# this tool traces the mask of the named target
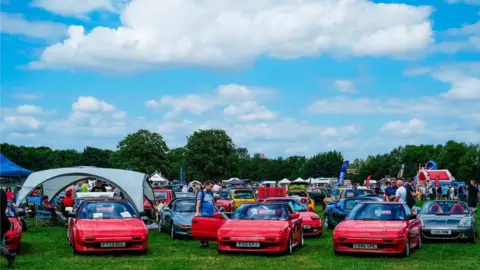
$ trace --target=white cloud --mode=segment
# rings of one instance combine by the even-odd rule
[[[348,80],[336,80],[334,83],[336,88],[339,92],[348,93],[355,93],[356,91],[353,82]]]
[[[33,93],[17,92],[19,93],[15,93],[11,96],[15,99],[20,100],[28,100],[26,101],[36,100],[40,99],[40,95]]]
[[[433,73],[432,76],[436,79],[443,82],[450,83],[451,86],[447,93],[443,93],[443,96],[450,99],[462,99],[466,100],[475,99],[480,99],[480,76],[476,77],[465,73],[458,69],[447,68],[449,69],[442,69]]]
[[[181,115],[181,113],[186,112],[196,115],[201,115],[213,109],[218,106],[231,106],[225,111],[225,115],[236,116],[243,120],[266,119],[270,119],[276,116],[262,105],[252,101],[264,98],[263,97],[271,95],[273,91],[269,89],[254,87],[250,87],[234,84],[222,85],[215,89],[212,94],[198,95],[200,94],[192,94],[176,97],[170,95],[161,97],[159,100],[146,100],[145,107],[152,109],[164,107],[170,107],[171,111],[166,114],[167,119]]]
[[[5,116],[3,119],[3,123],[5,124],[7,129],[11,129],[10,128],[15,130],[19,129],[23,129],[25,128],[31,130],[36,130],[40,128],[41,124],[42,123],[35,118],[31,116]]]
[[[477,23],[463,25],[462,27],[449,29],[442,33],[450,38],[448,40],[434,45],[431,51],[431,53],[441,52],[445,53],[454,54],[460,51],[468,50],[473,51],[480,51],[480,21],[475,22]]]
[[[471,110],[480,109],[480,104],[471,103],[472,107],[466,108],[459,105],[452,107],[452,102],[444,98],[438,97],[420,97],[412,99],[381,99],[359,98],[354,99],[343,97],[330,98],[318,100],[312,103],[307,110],[314,114],[337,114],[342,115],[357,114],[372,115],[376,114],[387,115],[403,115],[416,116],[421,115],[426,117],[449,116],[462,115]]]
[[[429,67],[413,67],[415,68],[408,69],[404,71],[404,75],[407,76],[418,76],[428,74],[433,70]]]
[[[41,107],[32,105],[21,105],[16,108],[16,109],[19,114],[39,114],[43,112],[43,110]]]
[[[110,112],[114,110],[115,109],[113,105],[109,104],[103,100],[100,100],[94,97],[90,96],[80,96],[76,102],[72,104],[72,109],[75,111],[92,112],[99,111]]]
[[[393,136],[409,136],[413,134],[420,134],[424,133],[426,128],[426,124],[425,121],[421,120],[415,118],[409,121],[404,123],[400,121],[393,121],[386,124],[381,128],[381,132],[385,132],[388,133]]]
[[[5,34],[16,35],[21,35],[29,37],[34,38],[49,40],[56,40],[65,37],[67,33],[67,28],[65,25],[48,21],[29,21],[24,18],[22,14],[17,14],[0,12],[0,20],[2,25],[1,32]]]
[[[100,10],[101,11],[116,12],[117,10],[113,2],[119,2],[121,1],[107,0],[34,0],[31,4],[31,6],[41,8],[54,13],[65,16],[84,17],[91,12]]]
[[[121,15],[122,26],[117,28],[97,27],[86,33],[84,26],[70,26],[67,39],[45,49],[37,62],[30,63],[31,68],[71,68],[88,69],[124,73],[131,73],[166,66],[223,67],[231,68],[250,63],[258,56],[265,55],[281,59],[288,59],[306,56],[315,56],[325,53],[336,55],[371,56],[398,56],[424,50],[433,42],[432,26],[429,18],[433,9],[429,7],[410,6],[403,4],[378,4],[365,0],[325,0],[321,1],[297,0],[246,0],[242,2],[210,0],[199,1],[193,0],[166,0],[162,1],[150,0],[136,0],[127,5]]]
[[[446,0],[447,3],[452,4],[463,3],[473,5],[480,5],[480,0]]]
[[[270,120],[276,117],[275,113],[272,112],[262,105],[257,104],[255,101],[247,101],[239,105],[230,105],[224,109],[224,114],[227,116],[232,116],[237,118],[243,121],[264,120]]]
[[[174,121],[176,122],[165,122],[158,125],[157,131],[162,134],[169,134],[178,129],[186,129],[190,131],[193,131],[192,126],[193,122],[189,120],[184,120],[180,122]]]

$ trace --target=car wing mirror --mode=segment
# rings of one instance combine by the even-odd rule
[[[300,214],[298,213],[293,213],[290,215],[291,219],[298,219],[300,216]]]
[[[220,212],[215,212],[213,217],[216,219],[224,219],[223,214]]]
[[[221,212],[225,212],[225,208],[223,207],[219,207],[219,211]]]

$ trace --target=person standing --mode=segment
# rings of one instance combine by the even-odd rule
[[[89,191],[89,187],[88,180],[85,180],[81,186],[80,189],[81,192],[87,192]]]
[[[6,214],[6,212],[8,205],[7,197],[6,192],[2,189],[0,187],[0,212],[1,210],[0,216],[1,220],[0,235],[0,251],[1,255],[5,257],[8,261],[8,268],[12,268],[13,264],[14,261],[17,254],[9,252],[5,247],[4,242],[4,236],[6,233],[10,228],[10,223]]]
[[[407,190],[404,186],[404,184],[402,180],[398,180],[397,183],[397,189],[395,195],[395,202],[406,203],[407,194]]]
[[[444,185],[442,188],[442,196],[443,200],[447,200],[448,199],[448,195],[449,187],[448,189],[447,185]]]
[[[103,183],[99,180],[98,179],[95,183],[95,185],[92,189],[91,192],[105,192],[107,191],[106,188]]]
[[[437,192],[437,200],[441,200],[442,196],[442,187],[439,185],[436,190]]]
[[[406,191],[407,190],[406,198],[406,202],[409,208],[412,209],[412,208],[416,203],[415,199],[416,193],[414,186],[414,179],[410,177],[406,186],[405,187]]]
[[[385,201],[393,201],[395,200],[396,192],[397,188],[396,183],[395,181],[392,181],[390,186],[389,186],[385,189],[384,200]]]
[[[76,190],[77,192],[76,187],[76,186],[73,182],[72,185],[67,188],[65,192],[69,191],[70,190],[71,190],[71,194],[74,199],[76,196]]]
[[[197,195],[196,213],[195,216],[208,217],[213,217],[214,213],[214,196],[212,190],[214,185],[213,181],[206,181],[204,190],[199,191]],[[210,246],[208,242],[201,241],[201,243],[200,247],[206,248]]]
[[[479,190],[477,186],[476,187],[476,182],[475,180],[471,180],[470,183],[467,188],[467,197],[468,205],[473,212],[476,212],[476,208],[478,201],[478,196]]]

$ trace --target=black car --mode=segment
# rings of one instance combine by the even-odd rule
[[[342,221],[343,221],[353,207],[360,202],[371,202],[382,201],[382,199],[378,197],[368,196],[362,196],[358,197],[341,199],[340,201],[336,202],[329,201],[329,205],[326,208],[324,212],[324,228],[333,228],[337,225]]]

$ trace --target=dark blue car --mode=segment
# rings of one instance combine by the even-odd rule
[[[339,200],[341,201],[335,202],[329,201],[329,205],[325,208],[324,213],[324,228],[328,229],[329,228],[333,228],[337,225],[342,221],[343,221],[353,207],[360,202],[369,202],[382,201],[382,198],[373,196],[358,196],[360,197],[347,198]]]

